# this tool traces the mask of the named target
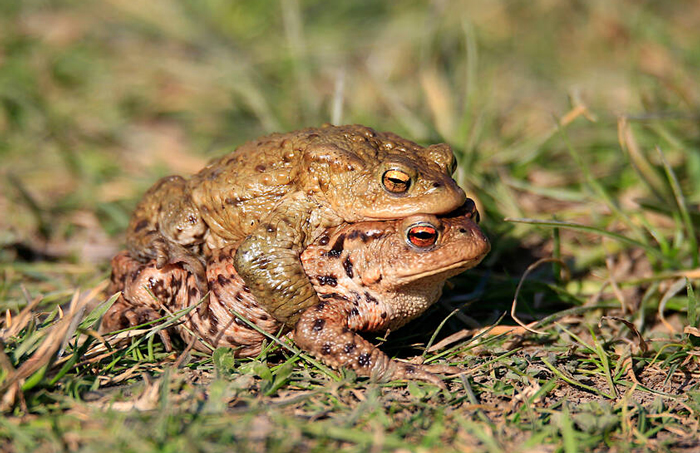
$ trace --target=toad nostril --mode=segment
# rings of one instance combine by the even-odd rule
[[[478,210],[475,209],[473,213],[474,221],[474,222],[478,224],[480,221],[480,215],[478,211]]]
[[[461,233],[465,233],[468,231],[464,228],[460,228],[459,231]]]
[[[433,185],[434,188],[438,188],[442,186],[443,185],[439,182],[434,182]]]

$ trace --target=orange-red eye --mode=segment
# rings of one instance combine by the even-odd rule
[[[434,227],[427,225],[418,225],[410,228],[407,233],[407,240],[413,245],[417,247],[424,248],[433,246],[436,242],[438,237],[438,232]]]
[[[389,192],[398,194],[406,192],[409,189],[411,180],[409,175],[403,171],[394,169],[385,172],[382,177],[382,184]]]

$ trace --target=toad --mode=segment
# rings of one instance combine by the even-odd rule
[[[445,386],[434,373],[459,372],[459,368],[442,365],[416,365],[393,360],[357,333],[395,330],[421,314],[439,298],[446,279],[478,264],[490,249],[489,242],[475,222],[478,215],[470,199],[459,211],[443,217],[421,214],[401,220],[343,224],[326,230],[300,254],[303,268],[319,297],[319,302],[303,311],[295,325],[290,327],[273,317],[251,292],[233,265],[236,243],[214,250],[207,264],[208,296],[204,297],[192,273],[180,264],[166,264],[159,269],[155,260],[144,264],[123,251],[113,259],[112,291],[124,291],[117,302],[108,310],[103,320],[103,330],[111,331],[161,318],[164,308],[173,313],[199,303],[174,329],[187,342],[192,342],[195,348],[205,352],[221,346],[232,347],[238,357],[254,356],[260,353],[265,336],[251,325],[270,334],[291,331],[295,343],[331,367],[348,367],[361,376],[371,376],[378,379],[419,379]]]
[[[403,218],[420,213],[439,215],[453,211],[465,202],[465,194],[451,176],[457,164],[449,145],[439,144],[423,147],[389,132],[377,132],[367,127],[357,125],[339,126],[326,125],[283,134],[273,134],[244,144],[231,153],[215,160],[189,179],[174,175],[161,179],[145,195],[132,216],[127,233],[127,247],[131,256],[145,263],[154,258],[159,269],[171,269],[167,265],[181,264],[197,278],[201,293],[207,289],[205,261],[211,256],[220,256],[226,250],[236,250],[230,263],[262,308],[277,321],[294,327],[304,309],[318,304],[320,300],[298,257],[306,247],[320,238],[324,231],[344,223]]]

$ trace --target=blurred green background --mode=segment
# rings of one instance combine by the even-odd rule
[[[592,167],[595,178],[630,207],[651,192],[638,179],[618,140],[618,118],[625,114],[643,155],[656,162],[655,145],[665,149],[692,203],[700,201],[699,127],[700,3],[691,2],[625,1],[340,1],[287,1],[161,0],[137,1],[5,0],[0,3],[0,235],[2,261],[57,259],[71,264],[68,281],[54,282],[49,289],[81,282],[80,275],[94,276],[93,262],[104,266],[121,243],[130,211],[144,190],[163,174],[196,172],[208,159],[258,135],[332,122],[365,124],[381,130],[391,130],[421,143],[444,141],[453,145],[460,160],[459,181],[478,202],[495,245],[492,263],[525,232],[501,221],[506,216],[582,220],[605,214],[600,204],[581,196],[582,170],[566,149],[557,124],[565,124],[569,143]],[[563,210],[573,198],[580,202],[569,215]]]
[[[263,134],[331,123],[360,123],[423,143],[448,142],[461,162],[455,177],[477,203],[493,250],[478,267],[453,280],[436,308],[381,345],[390,355],[415,356],[437,330],[441,336],[493,323],[509,309],[521,277],[518,314],[526,323],[550,315],[547,335],[463,338],[440,354],[469,371],[451,383],[455,392],[447,398],[414,383],[377,386],[342,375],[340,383],[325,378],[297,356],[269,363],[267,356],[233,363],[225,376],[206,356],[178,362],[150,334],[99,358],[82,362],[81,333],[67,335],[61,347],[73,361],[34,371],[15,403],[4,392],[0,407],[14,411],[0,420],[0,451],[229,451],[232,444],[255,451],[387,451],[696,451],[699,407],[697,333],[699,309],[687,282],[700,276],[697,240],[700,219],[700,1],[605,0],[321,1],[129,0],[0,0],[0,322],[4,353],[0,353],[0,391],[14,368],[59,357],[50,349],[53,317],[72,299],[95,297],[89,290],[107,279],[110,257],[122,247],[129,214],[145,190],[162,175],[196,173],[207,160]],[[574,273],[567,281],[550,262],[528,275],[525,270],[541,257],[561,256]],[[7,334],[30,299],[41,303],[17,337]],[[148,412],[127,411],[142,399],[139,386],[162,389]],[[564,228],[503,221],[507,217],[567,221]],[[640,338],[646,338],[651,352],[645,355]]]

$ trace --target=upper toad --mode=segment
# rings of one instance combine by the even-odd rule
[[[401,218],[420,213],[443,214],[458,208],[465,200],[465,193],[450,176],[457,165],[449,145],[437,144],[425,148],[389,132],[378,132],[360,125],[340,126],[326,125],[283,134],[274,134],[246,143],[231,153],[215,160],[188,180],[178,176],[163,178],[150,189],[136,208],[127,232],[127,246],[132,256],[144,261],[155,258],[159,267],[172,263],[181,263],[198,278],[202,289],[206,287],[203,260],[214,251],[241,240],[234,258],[235,268],[258,301],[274,318],[292,326],[304,309],[320,301],[301,266],[299,254],[326,230],[346,222]]]

